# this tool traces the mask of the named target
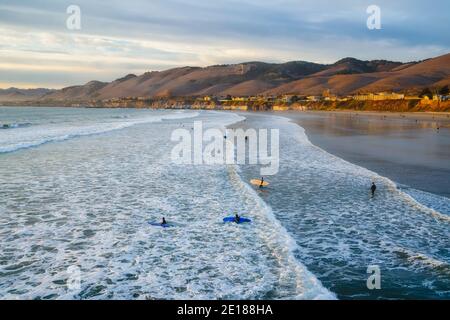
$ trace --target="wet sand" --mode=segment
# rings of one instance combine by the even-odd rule
[[[437,113],[435,114],[355,112],[276,112],[271,114],[287,117],[304,128],[311,142],[326,151],[350,162],[364,167],[390,179],[397,183],[450,198],[450,115]]]

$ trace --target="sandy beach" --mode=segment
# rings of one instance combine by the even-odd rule
[[[287,117],[304,128],[307,135],[313,144],[343,159],[371,170],[389,178],[399,184],[407,185],[416,189],[444,196],[450,197],[450,164],[448,160],[450,156],[450,115],[443,113],[397,113],[353,112],[277,112],[272,114]]]

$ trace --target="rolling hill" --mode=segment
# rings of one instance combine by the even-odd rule
[[[311,95],[321,94],[327,88],[334,94],[345,95],[361,92],[400,91],[418,91],[426,87],[438,87],[450,84],[450,53],[442,56],[419,62],[402,63],[383,60],[364,61],[353,58],[345,58],[333,64],[320,64],[302,61],[296,61],[278,64],[259,62],[252,62],[230,65],[218,65],[206,67],[184,67],[161,71],[153,71],[138,75],[131,74],[110,82],[91,81],[84,85],[72,86],[58,90],[36,89],[42,91],[23,93],[17,89],[0,90],[0,100],[10,97],[16,99],[38,99],[42,101],[85,100],[99,100],[128,97],[173,97],[214,95],[218,96],[233,95],[237,96],[290,94]]]
[[[15,102],[26,101],[39,98],[46,94],[54,92],[54,90],[42,88],[34,89],[19,89],[14,87],[6,89],[0,89],[0,102],[6,101],[9,102]]]

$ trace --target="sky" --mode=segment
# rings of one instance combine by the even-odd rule
[[[342,58],[353,57],[364,60],[383,59],[398,61],[416,61],[450,53],[450,0],[341,0],[337,1],[325,0],[123,0],[92,1],[87,0],[0,0],[0,88],[34,88],[38,87],[57,88],[85,83],[92,80],[111,81],[131,73],[138,74],[184,66],[202,66],[237,63],[252,61],[281,62],[300,60],[322,63],[332,63]],[[367,9],[371,4],[380,7],[381,29],[370,30],[367,26]],[[80,8],[80,30],[67,29],[67,8],[73,4]]]

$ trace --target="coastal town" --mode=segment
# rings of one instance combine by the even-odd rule
[[[177,109],[197,109],[255,111],[297,111],[343,109],[391,111],[450,111],[450,96],[448,86],[434,92],[425,89],[421,94],[411,95],[403,93],[389,92],[367,93],[361,93],[353,95],[341,96],[334,94],[328,90],[324,91],[321,95],[308,95],[288,94],[277,96],[256,95],[252,96],[213,96],[209,95],[198,97],[129,97],[73,102],[66,106],[78,107],[136,108]],[[50,102],[42,101],[48,104]]]

